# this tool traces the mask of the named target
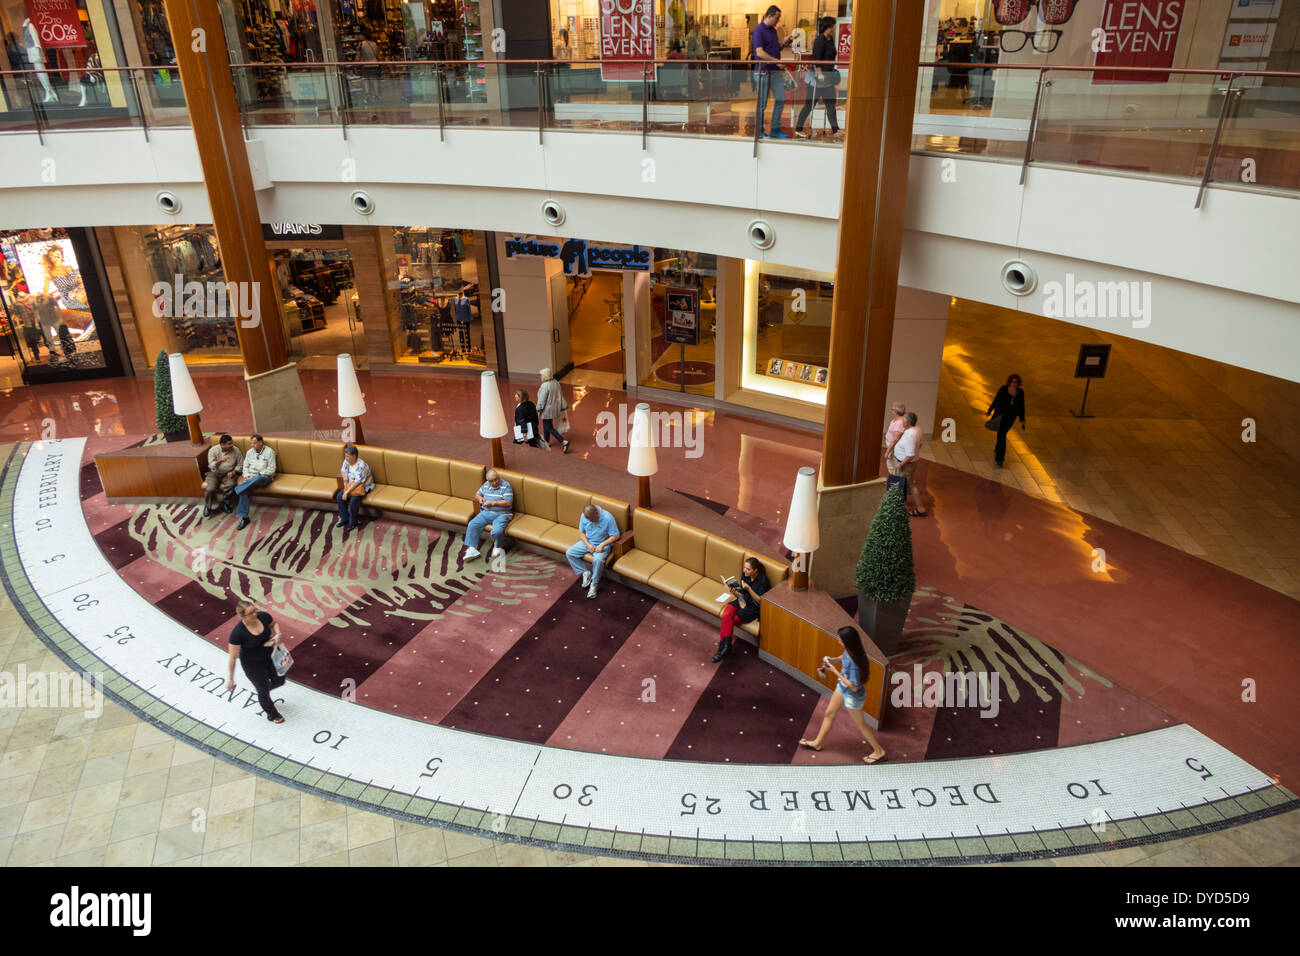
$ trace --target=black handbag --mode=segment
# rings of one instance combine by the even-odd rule
[[[994,432],[999,431],[1002,419],[1002,415],[996,415],[989,419],[985,423],[985,427],[989,430]]]

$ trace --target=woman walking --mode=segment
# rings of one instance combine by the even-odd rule
[[[742,577],[731,586],[738,598],[730,602],[723,609],[720,632],[720,640],[712,662],[717,663],[732,653],[733,638],[735,622],[749,623],[759,619],[761,596],[770,589],[770,583],[760,562],[755,557],[747,557],[743,563]]]
[[[285,685],[286,678],[276,672],[272,659],[272,648],[281,643],[279,628],[269,613],[257,610],[252,602],[241,602],[236,608],[241,621],[235,626],[229,639],[230,649],[227,691],[235,690],[234,674],[236,658],[241,663],[245,674],[256,690],[260,706],[269,720],[274,723],[284,723],[284,718],[276,708],[271,691]]]
[[[795,124],[795,136],[802,138],[808,138],[803,129],[817,99],[824,101],[831,139],[837,137],[839,132],[836,110],[836,89],[841,78],[839,72],[833,65],[837,58],[837,52],[834,37],[836,18],[827,15],[819,21],[819,32],[814,41],[811,57],[814,64],[810,69],[813,76],[805,95],[804,104]]]
[[[541,441],[541,428],[537,408],[529,398],[527,391],[520,389],[515,394],[516,407],[514,413],[514,422],[517,437],[513,440],[515,444],[526,443],[530,446],[549,450],[549,443]]]
[[[570,444],[555,428],[555,421],[568,406],[564,399],[559,383],[554,380],[551,369],[545,368],[540,370],[541,384],[538,394],[537,411],[542,423],[542,440],[549,447],[552,434],[560,442],[564,453],[568,452]]]
[[[845,649],[840,661],[841,670],[836,668],[829,657],[823,659],[824,668],[834,673],[838,679],[837,687],[829,703],[818,734],[814,740],[800,739],[800,745],[816,751],[821,751],[824,740],[841,708],[847,709],[851,719],[865,740],[873,749],[871,754],[863,758],[865,763],[874,764],[884,761],[886,752],[867,723],[863,714],[869,665],[859,634],[855,628],[847,626],[839,628],[838,638]]]
[[[1013,426],[1018,417],[1024,430],[1026,426],[1025,415],[1025,399],[1020,376],[1013,373],[998,391],[985,414],[992,416],[986,423],[986,427],[997,432],[997,438],[995,448],[995,462],[998,467],[1004,466],[1007,433]]]

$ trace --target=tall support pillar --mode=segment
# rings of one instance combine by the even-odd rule
[[[885,487],[880,474],[880,442],[886,405],[921,35],[925,4],[912,0],[856,0],[853,6],[853,41],[848,76],[844,173],[830,343],[829,374],[819,504],[823,533],[815,579],[834,596],[854,593],[853,572],[869,523]]]
[[[260,217],[236,99],[219,6],[214,0],[165,0],[165,10],[203,171],[226,280],[248,302],[256,302],[255,316],[235,319],[256,430],[264,432],[311,430],[313,424],[296,366],[288,361],[286,335],[279,309],[279,293],[261,231]]]

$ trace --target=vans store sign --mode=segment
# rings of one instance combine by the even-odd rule
[[[321,240],[343,240],[342,225],[324,225],[316,223],[298,223],[277,222],[262,224],[264,241],[283,241],[296,239]]]
[[[590,276],[592,269],[650,271],[653,261],[653,250],[639,245],[629,246],[599,244],[577,239],[564,240],[517,236],[504,240],[506,258],[529,257],[560,259],[568,276]]]

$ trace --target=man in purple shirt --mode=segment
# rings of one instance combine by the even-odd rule
[[[770,136],[776,138],[789,138],[781,129],[781,116],[785,103],[784,73],[779,65],[782,48],[790,43],[790,36],[782,43],[775,29],[781,18],[780,8],[772,4],[754,30],[751,40],[754,58],[758,63],[756,69],[759,85],[758,101],[756,122],[759,136],[763,136],[764,114],[770,88],[774,100]]]

